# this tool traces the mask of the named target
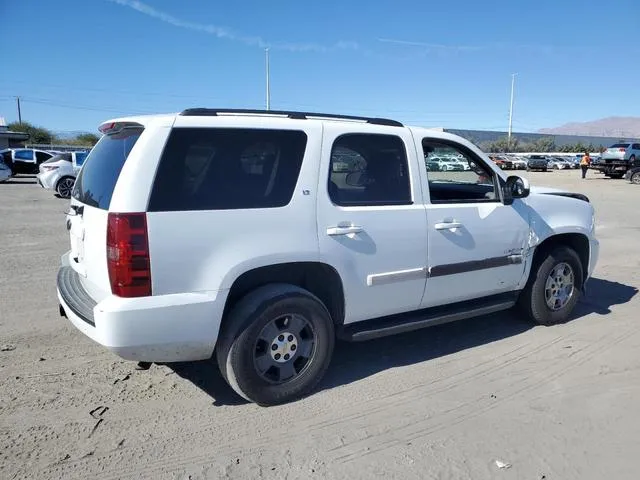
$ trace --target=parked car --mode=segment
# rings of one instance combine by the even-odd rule
[[[545,172],[548,170],[548,166],[549,160],[546,156],[542,155],[530,155],[527,165],[527,171],[541,171]]]
[[[622,142],[613,145],[605,150],[601,155],[601,160],[596,163],[592,163],[591,168],[599,171],[611,178],[622,178],[626,173],[630,169],[640,165],[640,143]]]
[[[631,182],[632,183],[638,185],[640,185],[640,166],[638,167],[632,168],[628,170],[625,174],[624,178]]]
[[[561,170],[566,169],[570,169],[572,168],[572,164],[568,161],[562,158],[558,157],[550,157],[547,166],[551,169]]]
[[[80,151],[82,152],[73,152],[61,153],[42,163],[37,178],[38,183],[45,189],[54,190],[59,197],[66,198],[70,198],[71,192],[77,175],[89,152]]]
[[[527,162],[528,163],[526,159],[522,157],[513,155],[509,157],[512,163],[513,168],[519,170],[526,170],[527,166]]]
[[[4,160],[2,155],[0,155],[0,183],[5,181],[12,177],[12,172],[8,165],[4,164]]]
[[[17,148],[15,149],[5,149],[0,152],[4,159],[4,163],[8,165],[14,174],[31,174],[33,175],[38,173],[40,164],[54,156],[54,153],[36,149]]]
[[[600,255],[592,206],[584,195],[560,190],[531,187],[526,179],[507,175],[470,141],[444,131],[406,126],[393,120],[277,111],[190,109],[179,114],[117,118],[100,125],[101,136],[75,181],[66,222],[72,248],[63,257],[56,281],[60,311],[83,333],[125,359],[149,362],[190,361],[215,357],[224,378],[240,396],[264,406],[284,403],[310,393],[322,378],[331,360],[335,339],[361,341],[517,307],[533,322],[546,325],[567,321]],[[424,153],[448,149],[457,152],[472,166],[468,172],[426,172]],[[347,152],[358,160],[350,173],[335,171],[331,164]]]

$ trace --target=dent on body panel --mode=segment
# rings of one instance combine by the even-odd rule
[[[551,236],[566,233],[579,233],[589,236],[592,219],[592,206],[584,201],[566,197],[546,195],[533,195],[527,199],[527,207],[530,212],[531,226],[528,244],[528,248],[531,250]]]

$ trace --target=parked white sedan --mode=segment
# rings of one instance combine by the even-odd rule
[[[39,173],[37,176],[37,181],[43,188],[55,191],[57,195],[63,198],[70,198],[75,181],[77,175],[89,152],[66,152],[61,153],[42,163],[39,168]]]

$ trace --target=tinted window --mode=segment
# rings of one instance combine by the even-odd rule
[[[350,134],[339,137],[334,143],[331,154],[330,175],[328,189],[331,200],[335,205],[348,206],[403,205],[412,203],[407,158],[403,141],[398,136],[371,134]]]
[[[492,170],[479,158],[465,147],[460,145],[431,139],[423,139],[422,145],[426,166],[432,163],[435,157],[441,168],[428,170],[428,183],[431,203],[460,203],[493,202],[500,201],[496,186],[496,179]]]
[[[210,210],[273,208],[285,206],[291,201],[306,148],[307,136],[303,131],[281,130],[217,128],[176,128],[171,133],[161,159],[149,204],[149,211]]]
[[[81,167],[85,161],[88,154],[87,152],[76,152],[76,165],[79,167]],[[71,161],[71,158],[69,158],[69,161]]]
[[[14,154],[15,159],[20,160],[31,160],[31,162],[34,158],[33,151],[31,150],[16,150]]]
[[[126,159],[142,132],[142,128],[126,128],[115,133],[103,136],[93,149],[87,158],[86,163],[76,180],[72,196],[79,201],[88,205],[104,209],[108,209],[116,183]]]
[[[619,144],[615,144],[608,148],[627,148],[628,148],[630,144],[628,143],[617,143]]]
[[[632,149],[636,150],[640,150],[640,144],[633,144]]]
[[[53,157],[53,155],[45,152],[36,151],[35,153],[37,161],[37,162],[41,162],[40,163]]]

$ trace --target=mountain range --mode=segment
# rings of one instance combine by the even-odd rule
[[[593,136],[629,138],[640,138],[640,117],[608,117],[592,121],[568,123],[557,127],[540,129],[537,133],[561,135],[576,135]]]

